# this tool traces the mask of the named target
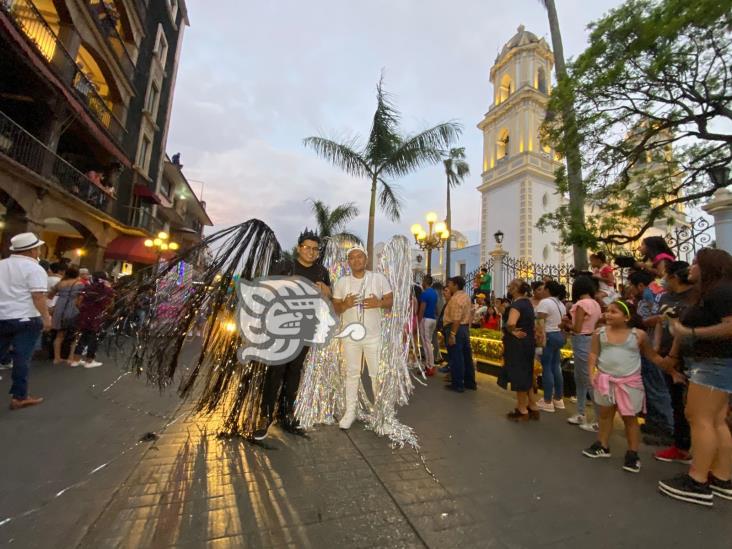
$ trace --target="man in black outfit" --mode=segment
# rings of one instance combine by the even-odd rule
[[[298,356],[288,363],[281,365],[269,366],[266,373],[261,408],[262,425],[254,433],[254,440],[261,440],[266,438],[269,425],[273,422],[275,411],[277,411],[280,424],[285,431],[294,434],[303,435],[304,431],[298,426],[294,416],[294,405],[299,385],[303,365],[309,349],[306,345],[301,351]],[[293,261],[284,261],[277,264],[272,275],[301,276],[314,283],[326,299],[330,299],[331,295],[329,272],[318,261],[321,242],[320,237],[307,229],[298,237],[297,258]]]

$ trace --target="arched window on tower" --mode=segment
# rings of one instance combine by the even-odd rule
[[[499,104],[506,100],[512,94],[514,90],[514,86],[513,82],[511,78],[508,74],[504,74],[500,82],[498,102]]]
[[[502,129],[499,133],[497,144],[496,160],[500,160],[509,156],[510,152],[510,138],[509,133],[507,129]]]
[[[547,87],[547,78],[545,69],[543,67],[539,67],[537,72],[536,87],[539,91],[543,93],[547,93],[548,88]]]

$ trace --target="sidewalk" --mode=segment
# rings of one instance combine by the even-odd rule
[[[430,387],[419,386],[410,406],[401,413],[405,422],[417,428],[426,462],[439,481],[435,481],[412,449],[391,450],[385,441],[359,427],[343,433],[336,427],[322,427],[307,440],[274,430],[268,450],[243,443],[216,439],[216,418],[177,424],[149,451],[82,542],[82,547],[432,547],[489,547],[512,548],[547,547],[647,547],[692,546],[705,539],[705,547],[729,548],[732,534],[732,503],[718,500],[714,510],[701,509],[664,498],[656,492],[656,481],[683,468],[653,461],[649,448],[642,449],[643,473],[634,476],[621,470],[625,442],[617,435],[613,441],[614,458],[600,461],[584,458],[579,452],[593,441],[593,435],[566,424],[568,413],[544,414],[541,422],[515,425],[502,417],[511,407],[510,395],[497,388],[492,377],[479,375],[480,390],[459,395],[442,390],[440,379],[430,379]]]

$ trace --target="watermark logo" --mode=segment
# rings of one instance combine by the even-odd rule
[[[365,327],[357,323],[350,324],[337,333],[337,316],[331,302],[323,296],[315,285],[305,278],[297,276],[273,276],[250,281],[240,280],[237,286],[238,304],[236,321],[244,343],[238,352],[239,362],[244,363],[254,360],[271,365],[285,364],[297,357],[304,347],[315,344],[325,345],[335,338],[349,337],[355,341],[361,341],[365,336]]]

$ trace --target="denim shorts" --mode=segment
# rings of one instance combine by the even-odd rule
[[[698,359],[691,359],[687,364],[688,370],[688,374],[692,383],[732,394],[732,358],[700,358]]]

